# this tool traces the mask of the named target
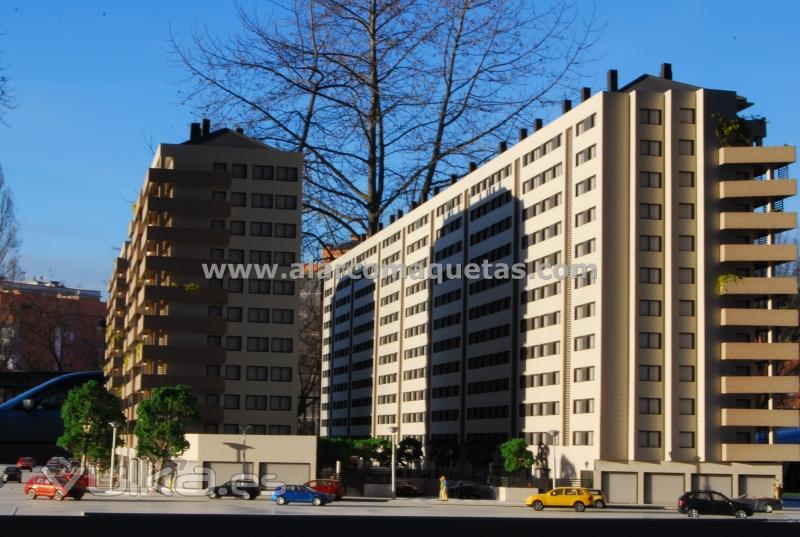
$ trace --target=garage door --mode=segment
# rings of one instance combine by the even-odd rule
[[[310,465],[297,463],[261,463],[259,466],[259,472],[262,477],[267,474],[274,474],[275,477],[270,476],[270,480],[280,481],[286,484],[302,484],[310,480],[315,476],[310,476]],[[268,482],[266,488],[272,488],[272,483]]]
[[[213,470],[215,483],[219,485],[231,480],[233,476],[243,473],[243,463],[215,462],[205,462],[203,467]],[[252,463],[247,463],[246,470],[251,473],[252,470]]]
[[[774,493],[773,482],[774,484],[774,476],[763,476],[743,475],[739,477],[739,495],[745,494],[749,496],[762,497],[773,497]]]
[[[644,502],[647,504],[671,506],[677,505],[678,499],[685,491],[684,478],[684,474],[664,474],[646,473],[644,476]]]
[[[729,497],[732,495],[732,476],[728,475],[700,474],[693,474],[692,479],[692,488],[696,490],[713,490],[721,493]]]
[[[607,497],[609,503],[637,503],[637,474],[633,473],[615,472],[602,472],[602,489]]]

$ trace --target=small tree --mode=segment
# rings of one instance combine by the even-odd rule
[[[445,441],[435,441],[437,442],[432,442],[428,450],[429,451],[428,458],[433,461],[436,468],[447,467],[453,463],[458,461],[458,447],[453,443]]]
[[[124,423],[125,419],[121,411],[119,400],[95,380],[91,380],[70,390],[61,409],[61,415],[64,425],[64,433],[57,441],[57,445],[72,453],[76,458],[106,467],[110,461],[113,430],[109,423],[114,422]],[[118,438],[118,445],[122,445],[122,439]]]
[[[317,454],[318,456],[318,464],[322,467],[334,467],[337,461],[348,462],[350,457],[355,454],[354,443],[352,439],[343,437],[331,437],[333,438],[319,437],[318,442]]]
[[[423,455],[422,446],[421,442],[415,438],[407,437],[401,440],[398,449],[398,462],[405,467],[411,466],[420,461]]]
[[[522,470],[530,470],[534,462],[534,457],[532,452],[528,450],[528,443],[522,438],[514,438],[505,442],[500,446],[500,450],[504,459],[504,466],[507,471],[512,473]]]
[[[492,461],[495,449],[495,446],[492,445],[485,441],[474,440],[472,441],[468,441],[464,446],[465,457],[474,470],[486,468],[488,464]]]
[[[372,461],[377,461],[379,465],[384,466],[389,464],[391,456],[391,444],[389,440],[371,437],[370,438],[358,439],[354,441],[355,454],[359,456],[370,465]]]
[[[137,411],[137,420],[134,432],[138,441],[138,455],[151,459],[156,466],[156,471],[160,471],[166,462],[178,456],[188,448],[189,444],[185,437],[187,425],[197,420],[199,416],[196,399],[187,384],[153,389],[149,397],[139,404]]]

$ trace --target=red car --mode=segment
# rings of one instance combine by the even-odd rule
[[[339,480],[325,479],[320,479],[307,482],[303,485],[307,486],[316,491],[324,493],[329,495],[337,500],[341,500],[344,494],[344,488]]]
[[[67,497],[71,497],[79,501],[83,496],[85,491],[78,483],[70,484],[69,480],[62,476],[54,476],[49,478],[42,474],[39,474],[28,480],[23,489],[25,494],[31,499],[35,499],[38,497],[48,497],[59,501]]]
[[[16,463],[17,468],[21,470],[27,470],[32,471],[35,466],[35,459],[32,457],[19,457]]]

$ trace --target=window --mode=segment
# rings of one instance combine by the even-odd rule
[[[274,263],[279,266],[291,266],[294,262],[295,264],[296,256],[294,252],[282,252],[278,251],[274,253]],[[355,297],[358,298],[358,296]]]
[[[275,208],[280,209],[293,210],[297,208],[297,196],[291,195],[275,195]]]
[[[678,118],[680,123],[687,124],[695,124],[695,109],[691,108],[680,108],[678,114]]]
[[[594,376],[595,372],[594,366],[588,366],[574,369],[574,382],[583,382],[590,381],[594,380]]]
[[[207,344],[208,348],[221,347],[221,336],[217,335],[211,335],[207,336]]]
[[[291,353],[293,350],[293,340],[290,338],[272,338],[272,352],[287,353]]]
[[[233,178],[247,178],[247,164],[232,164],[231,174]]]
[[[278,324],[293,324],[293,315],[294,311],[290,309],[272,309],[272,322]]]
[[[268,381],[268,368],[265,366],[246,366],[246,380],[251,381]]]
[[[581,305],[575,307],[574,318],[578,320],[585,318],[595,316],[595,302],[585,304]]]
[[[226,350],[233,351],[241,351],[241,336],[226,336]]]
[[[245,408],[248,410],[267,410],[267,396],[257,395],[246,395],[245,400]]]
[[[685,251],[690,252],[695,250],[694,240],[694,236],[688,235],[680,235],[678,243],[679,243],[679,251]]]
[[[639,240],[639,251],[661,252],[662,247],[661,244],[661,236],[644,235],[640,235]]]
[[[580,446],[589,446],[593,445],[593,431],[573,431],[573,445]]]
[[[216,364],[207,364],[206,367],[206,375],[209,376],[219,376],[221,373],[221,369],[220,365]]]
[[[212,230],[219,231],[223,231],[225,228],[225,222],[224,220],[216,219],[212,219],[210,223],[210,226]]]
[[[273,197],[271,194],[267,194],[253,193],[251,196],[251,208],[273,208]]]
[[[250,235],[253,236],[272,237],[272,223],[266,222],[250,222]]]
[[[695,304],[693,300],[679,300],[678,307],[680,317],[681,316],[695,316],[695,308],[694,304]]]
[[[594,189],[596,185],[596,176],[592,176],[588,178],[577,183],[575,188],[576,190],[575,195],[576,197],[586,193]]]
[[[694,155],[694,141],[692,140],[680,139],[678,145],[679,154],[682,155],[690,156]]]
[[[595,239],[590,239],[590,240],[579,243],[575,246],[575,258],[590,254],[595,251]]]
[[[273,294],[278,295],[294,295],[294,281],[283,281],[279,280],[274,282]]]
[[[291,410],[291,396],[270,396],[270,410],[274,410],[287,411]]]
[[[695,371],[694,366],[686,365],[680,365],[678,371],[679,381],[684,382],[694,382],[695,378]]]
[[[695,279],[694,278],[694,268],[679,268],[679,283],[688,284],[693,284]]]
[[[270,310],[267,308],[248,308],[248,322],[265,323],[270,323]]]
[[[573,401],[573,413],[576,414],[594,413],[594,399],[589,399],[577,399]]]
[[[242,315],[243,311],[241,307],[227,307],[227,320],[233,322],[238,322],[242,321]]]
[[[204,405],[208,407],[219,407],[219,394],[205,394],[204,401]]]
[[[214,201],[224,201],[227,199],[226,196],[226,192],[224,191],[212,191],[212,195],[211,199]]]
[[[640,203],[639,206],[639,218],[644,219],[657,220],[661,220],[662,216],[662,208],[660,204]]]
[[[639,187],[658,188],[662,187],[662,175],[660,172],[640,171],[639,176]]]
[[[641,108],[640,113],[641,123],[644,124],[659,125],[662,123],[662,119],[661,110],[655,109],[645,108]]]
[[[226,365],[225,368],[225,376],[226,380],[240,380],[240,370],[241,370],[240,366]]]
[[[639,283],[656,284],[661,284],[661,268],[640,267],[639,272]]]
[[[249,257],[251,263],[262,264],[271,264],[271,251],[250,250]]]
[[[238,207],[246,207],[246,193],[240,192],[231,192],[231,206]]]
[[[639,398],[639,414],[661,415],[661,399],[655,398]]]
[[[695,436],[694,432],[684,431],[679,431],[678,446],[680,448],[695,448]]]
[[[278,181],[282,181],[295,182],[298,180],[298,169],[293,167],[276,167],[275,179]]]
[[[280,223],[275,223],[275,237],[284,238],[292,238],[296,237],[296,224]]]
[[[219,162],[214,162],[212,165],[212,170],[215,172],[227,172],[228,168],[227,163]]]
[[[208,317],[213,318],[221,318],[222,316],[222,307],[220,306],[209,306],[208,309]]]
[[[639,300],[639,316],[655,316],[657,317],[662,315],[662,304],[660,300]]]
[[[581,336],[574,338],[574,347],[575,351],[590,349],[594,348],[594,333],[589,335]]]
[[[273,180],[274,176],[274,168],[271,166],[266,166],[254,165],[252,168],[253,179],[264,180]]]
[[[245,229],[245,225],[244,221],[230,221],[230,235],[244,235]]]
[[[224,409],[239,409],[240,405],[240,399],[239,395],[233,394],[226,394],[224,397]]]
[[[210,250],[209,257],[212,259],[224,259],[224,249],[218,248],[213,248],[211,249]]]
[[[269,294],[271,289],[271,280],[258,280],[250,279],[248,284],[249,288],[249,293],[254,294]]]
[[[227,423],[223,425],[223,433],[226,434],[240,434],[239,428],[238,424],[231,424]]]
[[[661,349],[661,333],[645,332],[639,332],[639,348],[644,349]]]
[[[679,186],[684,187],[694,187],[695,183],[694,178],[694,172],[690,171],[679,171]]]
[[[596,217],[596,211],[595,207],[590,208],[590,209],[580,212],[575,215],[575,227],[578,227],[594,221]]]
[[[695,337],[694,333],[679,333],[679,348],[684,349],[695,349]]]
[[[269,338],[263,337],[247,337],[247,351],[252,352],[267,352],[269,349]]]
[[[277,367],[271,367],[271,380],[275,382],[292,382],[292,367],[275,366]]]
[[[690,398],[679,398],[679,414],[684,415],[695,415],[695,400]]]
[[[239,263],[244,262],[244,250],[238,249],[230,249],[228,253],[228,261],[235,263]]]
[[[228,290],[233,293],[243,293],[243,279],[228,279]]]
[[[691,203],[679,203],[679,219],[694,219],[695,215],[694,208],[695,210],[695,205]]]
[[[291,434],[291,429],[289,425],[269,425],[269,435],[287,435]]]
[[[639,365],[639,381],[650,382],[661,382],[661,367],[657,365]]]
[[[595,120],[596,114],[593,114],[576,124],[575,129],[576,136],[580,135],[584,132],[594,127],[595,125]]]
[[[661,435],[660,431],[638,431],[638,446],[646,448],[661,448]]]
[[[652,140],[640,140],[640,155],[645,156],[661,156],[662,152],[661,142]]]
[[[580,165],[596,157],[596,144],[595,144],[581,151],[576,154],[576,166]]]

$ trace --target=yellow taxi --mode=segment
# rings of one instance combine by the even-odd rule
[[[533,507],[535,511],[540,511],[546,507],[571,507],[579,512],[583,512],[587,506],[592,506],[592,495],[589,490],[577,487],[559,487],[547,492],[529,496],[526,500],[526,505]]]

